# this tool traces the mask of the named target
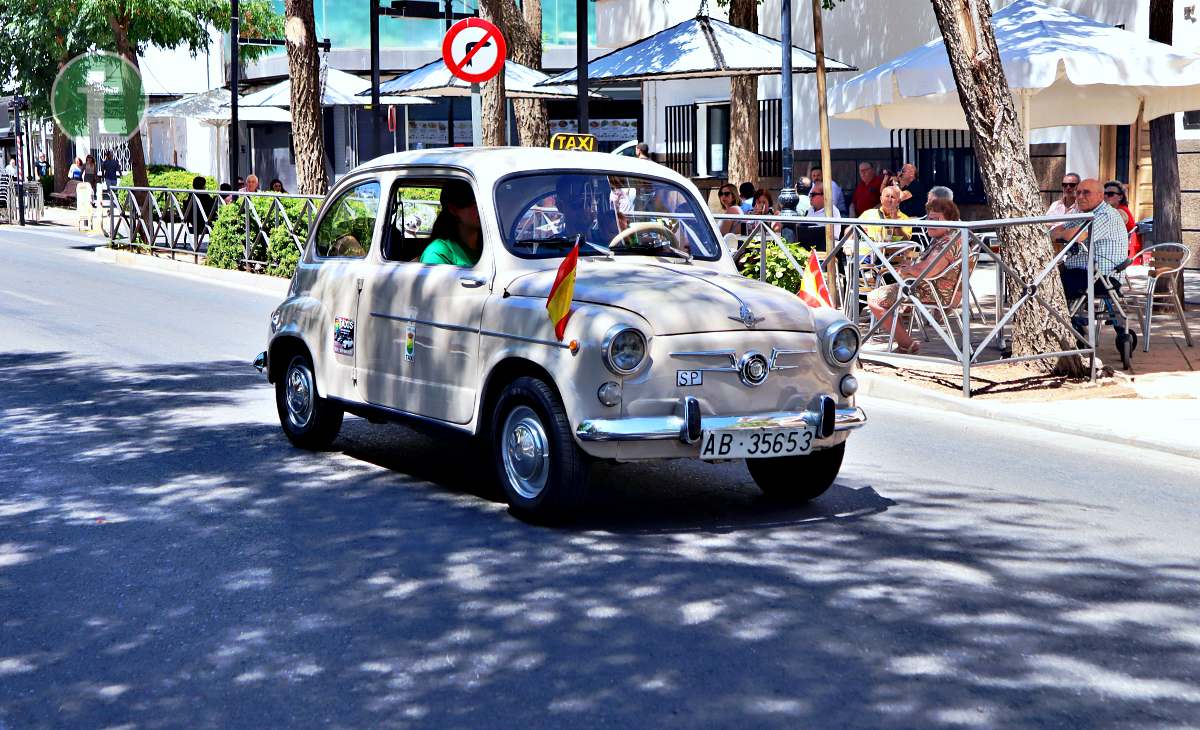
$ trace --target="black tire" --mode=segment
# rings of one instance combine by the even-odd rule
[[[291,443],[299,448],[316,451],[328,449],[338,435],[344,416],[343,409],[327,399],[317,394],[312,363],[307,354],[296,354],[291,356],[281,376],[275,384],[277,409],[282,429]],[[296,397],[289,406],[289,384]],[[305,406],[306,398],[311,407]]]
[[[817,498],[827,491],[839,474],[845,451],[845,442],[835,446],[804,455],[762,459],[747,459],[746,464],[753,479],[766,496],[775,500],[796,503],[803,503]]]
[[[520,377],[505,387],[498,399],[492,414],[489,434],[491,453],[497,476],[513,514],[522,520],[537,524],[558,524],[572,519],[586,498],[590,467],[586,456],[575,443],[569,421],[560,399],[548,383],[533,377]],[[519,442],[525,448],[516,448]]]

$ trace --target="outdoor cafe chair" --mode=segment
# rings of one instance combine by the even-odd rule
[[[12,212],[15,200],[11,177],[0,172],[0,220],[11,223],[14,219]]]
[[[911,298],[927,292],[930,297],[921,300],[928,308],[932,304],[934,318],[946,325],[952,335],[960,337],[962,333],[961,321],[957,309],[962,305],[962,278],[960,274],[962,263],[961,257],[956,257],[954,262],[937,275],[929,276],[916,285],[909,299],[901,302],[893,313],[891,330],[889,334],[888,351],[893,348],[897,316],[906,315],[909,323],[909,331],[911,335],[913,321],[919,326],[926,340],[931,340],[921,318],[916,316],[916,307]],[[935,283],[947,278],[955,282],[950,296],[944,302]],[[979,252],[973,251],[968,254],[968,280],[978,262]]]
[[[1170,305],[1183,331],[1187,347],[1195,347],[1193,342],[1181,301],[1182,272],[1190,258],[1191,250],[1183,244],[1171,242],[1158,244],[1144,248],[1138,253],[1134,260],[1141,260],[1148,268],[1145,287],[1140,291],[1130,288],[1130,296],[1139,302],[1143,339],[1143,352],[1149,351],[1155,304]],[[1164,292],[1157,291],[1159,279],[1165,279],[1169,282]]]

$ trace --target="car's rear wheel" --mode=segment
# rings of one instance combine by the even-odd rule
[[[586,456],[575,443],[564,407],[554,390],[542,380],[531,377],[520,377],[505,387],[498,400],[492,416],[491,441],[496,472],[512,512],[523,520],[539,523],[561,522],[571,518],[586,496],[589,474]]]
[[[282,428],[288,439],[297,447],[310,450],[322,450],[328,448],[336,438],[340,430],[344,414],[341,408],[317,393],[311,359],[305,354],[295,354],[290,359],[282,377],[276,383],[276,405]]]
[[[835,446],[799,456],[792,456],[764,459],[749,459],[745,461],[752,477],[764,494],[773,499],[796,503],[806,502],[821,496],[834,482],[840,471],[845,449],[845,442]]]

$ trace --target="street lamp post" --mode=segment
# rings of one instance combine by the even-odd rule
[[[577,90],[577,101],[578,133],[583,134],[589,133],[588,87],[588,35],[589,31],[588,4],[589,0],[576,0],[576,26]]]
[[[228,137],[230,146],[229,173],[229,182],[231,186],[235,186],[239,171],[239,149],[240,145],[238,113],[239,105],[238,89],[240,84],[239,51],[240,17],[239,0],[231,0],[231,24],[230,28],[231,48],[230,77],[230,131]]]
[[[792,23],[791,0],[781,0],[781,9],[782,75],[781,105],[782,109],[781,132],[782,136],[781,157],[783,185],[779,197],[782,215],[796,215],[796,208],[799,203],[799,196],[794,186],[793,134],[792,129],[793,116],[792,51]]]

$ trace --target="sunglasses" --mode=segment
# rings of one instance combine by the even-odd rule
[[[1067,189],[1076,188],[1079,183],[1067,182],[1062,182],[1062,189]]]
[[[1104,193],[1105,196],[1119,196],[1121,195],[1120,191],[1114,190],[1106,190]]]
[[[719,192],[719,197],[724,197],[728,196],[731,197],[735,194],[734,193],[730,191],[723,191]]]

